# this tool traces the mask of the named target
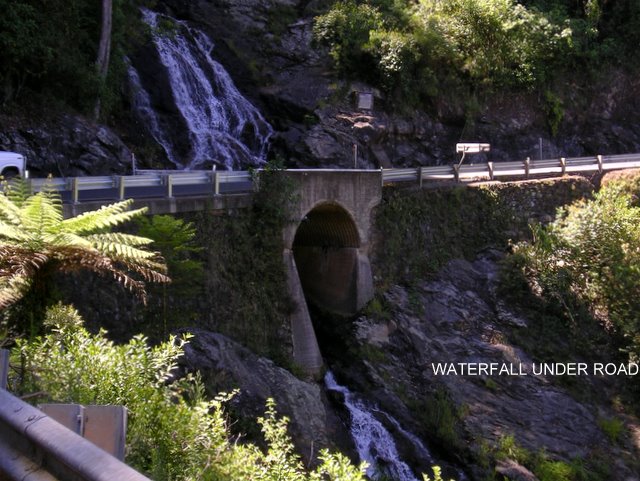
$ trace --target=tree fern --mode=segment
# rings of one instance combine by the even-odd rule
[[[146,296],[145,282],[169,282],[164,261],[158,253],[148,249],[153,240],[124,233],[110,232],[111,229],[142,215],[146,209],[128,210],[133,202],[129,200],[120,202],[68,219],[63,219],[62,204],[58,194],[47,190],[30,195],[24,184],[19,182],[7,187],[0,197],[0,309],[7,307],[20,299],[37,284],[48,283],[53,272],[72,272],[87,270],[102,276],[111,277],[144,300]]]

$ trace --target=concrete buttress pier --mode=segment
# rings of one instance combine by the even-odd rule
[[[322,358],[306,303],[309,300],[329,311],[347,315],[357,313],[374,295],[369,253],[369,243],[372,226],[373,209],[381,201],[382,191],[381,173],[377,171],[332,171],[318,170],[301,172],[287,171],[286,175],[295,182],[297,196],[292,215],[292,221],[283,233],[285,250],[283,257],[289,278],[289,289],[296,306],[291,317],[294,351],[294,361],[311,374],[318,374],[322,366]]]

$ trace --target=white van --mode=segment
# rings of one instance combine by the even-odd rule
[[[12,152],[0,152],[0,175],[6,179],[18,176],[25,177],[26,175],[26,160],[24,156],[20,154]]]

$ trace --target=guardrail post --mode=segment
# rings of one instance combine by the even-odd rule
[[[9,362],[9,350],[5,349],[0,349],[0,389],[7,389],[8,380]]]
[[[118,176],[117,180],[118,192],[118,199],[120,200],[124,200],[125,196],[125,177],[123,176]]]
[[[562,168],[561,173],[563,175],[567,174],[566,173],[566,158],[562,157],[560,158],[561,170]]]
[[[213,187],[214,195],[218,196],[220,192],[219,175],[217,171],[213,173],[212,181],[213,179]]]
[[[72,194],[72,201],[74,204],[79,202],[79,181],[78,177],[74,177],[70,179],[71,183],[70,189]]]
[[[460,166],[456,164],[453,165],[454,173],[454,178],[456,182],[459,182],[460,180],[459,172]]]
[[[529,178],[530,168],[530,157],[527,157],[524,162],[525,176],[526,180],[527,179]]]
[[[419,187],[422,188],[423,184],[423,168],[421,165],[418,169],[418,179]]]
[[[598,167],[599,173],[602,173],[603,169],[603,156],[601,155],[597,155],[596,158],[598,163]]]
[[[32,178],[31,177],[27,177],[24,179],[26,184],[28,194],[31,195],[33,195],[34,194]]]
[[[165,177],[165,182],[167,189],[167,197],[172,199],[173,195],[173,179],[171,174],[166,174]]]
[[[489,178],[490,180],[494,180],[494,168],[493,161],[488,161],[487,163],[489,174]]]

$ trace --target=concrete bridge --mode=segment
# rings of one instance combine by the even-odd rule
[[[369,254],[373,209],[381,200],[383,185],[398,183],[413,183],[421,188],[425,182],[445,180],[451,182],[539,177],[640,167],[640,153],[616,156],[601,156],[479,164],[365,171],[351,170],[289,170],[283,171],[296,185],[297,199],[291,222],[283,231],[284,247],[283,258],[288,275],[289,289],[296,306],[291,318],[295,362],[310,373],[317,373],[322,366],[322,359],[306,303],[307,298],[327,310],[344,314],[354,314],[373,297],[373,286]],[[185,172],[147,175],[65,179],[55,179],[71,201],[65,203],[64,208],[67,216],[98,208],[107,201],[105,194],[112,200],[135,197],[135,207],[147,206],[151,214],[188,212],[207,209],[225,211],[248,207],[251,203],[252,180],[249,172]],[[100,193],[101,200],[82,200],[84,189]],[[32,187],[36,190],[49,181],[33,178]],[[156,189],[152,191],[134,191],[142,188]],[[148,192],[155,192],[155,197],[150,198]]]
[[[284,232],[284,262],[288,273],[289,289],[296,306],[291,318],[295,362],[309,372],[318,372],[322,366],[322,358],[309,314],[305,298],[330,311],[346,314],[354,314],[372,298],[374,293],[369,253],[373,209],[381,201],[382,187],[379,171],[314,171],[310,172],[286,172],[295,183],[298,200],[293,212],[292,221]]]
[[[296,306],[291,319],[295,362],[310,374],[320,372],[323,362],[305,299],[309,299],[324,309],[342,314],[354,314],[373,297],[373,286],[369,252],[373,208],[380,202],[382,195],[382,173],[378,170],[317,170],[286,170],[282,172],[294,182],[296,200],[290,222],[283,232],[283,259],[288,276],[289,292]],[[146,190],[141,192],[142,197],[135,197],[134,208],[147,207],[150,214],[178,213],[208,210],[223,212],[250,207],[253,186],[247,173],[234,173],[234,183],[244,186],[244,191],[237,189],[230,193],[219,192],[219,179],[211,179],[203,173],[178,174],[169,175],[169,184],[160,177],[148,183],[161,195],[154,197],[145,197]],[[64,215],[68,217],[99,208],[105,203],[105,193],[120,198],[129,197],[129,192],[124,192],[122,177],[112,180],[105,178],[79,178],[75,181],[57,180],[61,187],[73,186],[65,194],[76,201],[63,203]],[[170,183],[185,176],[211,183],[197,183],[198,191],[189,195],[167,195],[176,191]],[[102,200],[87,200],[82,198],[78,183],[86,183]],[[201,194],[203,185],[213,186],[205,195]],[[45,181],[36,180],[37,185]]]

